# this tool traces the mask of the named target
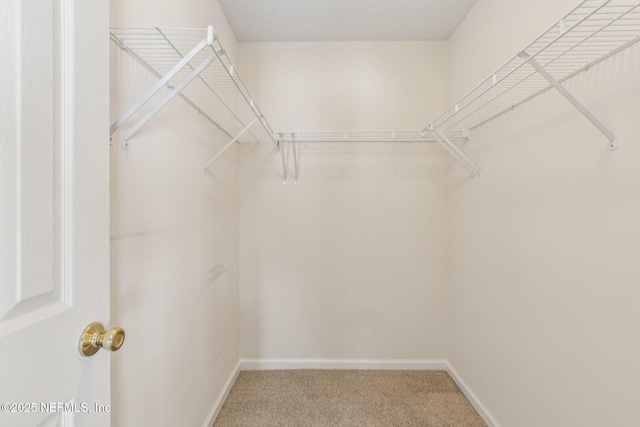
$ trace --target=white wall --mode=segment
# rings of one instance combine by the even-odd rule
[[[548,93],[475,131],[465,150],[483,169],[482,179],[472,181],[436,147],[419,145],[307,144],[300,149],[300,184],[282,185],[280,155],[272,143],[250,144],[228,152],[208,178],[199,173],[203,161],[226,140],[199,116],[177,100],[133,140],[129,151],[112,148],[113,321],[127,327],[128,343],[114,358],[114,423],[118,425],[200,425],[239,356],[247,358],[325,358],[410,359],[447,357],[502,426],[639,426],[635,397],[640,394],[638,287],[637,242],[640,238],[638,193],[640,149],[635,121],[639,107],[640,49],[635,46],[568,82],[568,87],[624,140],[619,152],[608,152],[605,138],[556,93]],[[502,0],[480,0],[448,43],[275,43],[238,45],[238,67],[275,130],[333,130],[418,129],[576,5],[574,0],[525,3]],[[113,25],[194,26],[222,24],[224,44],[233,51],[232,37],[216,4],[197,0],[190,6],[119,0],[113,3]],[[113,116],[127,107],[154,80],[113,47]],[[293,168],[289,151],[289,175]]]
[[[637,45],[567,82],[567,87],[624,141],[618,152],[607,152],[607,140],[557,93],[549,92],[473,132],[467,153],[483,167],[482,178],[472,182],[463,179],[464,173],[456,166],[450,177],[450,275],[449,360],[502,426],[537,427],[640,426],[637,398],[640,394],[640,333],[638,245],[640,238],[640,203],[637,196],[640,188],[640,145],[637,119],[640,108],[640,49]],[[480,0],[451,39],[452,93],[460,96],[576,5],[574,1],[515,2],[508,0]]]
[[[448,98],[448,52],[446,42],[336,42],[310,43],[239,43],[238,60],[245,79],[250,79],[253,84],[247,83],[260,104],[275,131],[302,130],[371,130],[400,129],[413,130],[422,129],[432,117],[441,111]]]
[[[282,184],[280,155],[271,142],[253,146],[243,146],[240,157],[240,256],[241,358],[276,358],[412,359],[444,357],[446,350],[444,326],[446,207],[442,179],[450,163],[437,147],[405,144],[308,144],[300,147],[300,184]],[[446,43],[407,42],[399,43],[363,42],[357,43],[289,43],[239,44],[238,66],[275,130],[336,130],[419,129],[448,103]],[[289,156],[290,175],[294,168]]]
[[[207,175],[202,175],[202,164],[229,139],[177,97],[131,140],[127,152],[120,148],[121,131],[116,132],[111,152],[112,322],[125,328],[128,337],[123,348],[111,356],[113,425],[119,427],[160,426],[202,426],[238,359],[238,276],[237,167],[236,150],[232,149],[220,159]],[[231,55],[235,50],[235,40],[216,1],[192,0],[188,2],[113,0],[112,5],[112,26],[134,26],[203,27],[212,23]],[[112,43],[112,121],[124,112],[158,80]]]

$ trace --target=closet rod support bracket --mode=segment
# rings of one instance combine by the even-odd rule
[[[285,156],[284,149],[284,144],[282,140],[281,139],[277,139],[277,143],[280,153],[282,162],[283,172],[283,185],[287,185],[287,173]],[[275,137],[277,138],[277,134]]]
[[[205,164],[204,168],[203,173],[206,174],[209,167],[214,161],[230,148],[233,144],[239,140],[241,136],[247,132],[259,119],[255,118],[247,125],[232,139],[214,156]]]
[[[297,153],[296,148],[296,136],[297,135],[293,134],[292,142],[292,146],[294,166],[294,182],[295,184],[299,184],[299,170]]]
[[[608,148],[611,151],[619,149],[619,142],[616,136],[580,102],[538,62],[535,59],[525,52],[521,52],[519,56],[524,59],[545,79],[566,99],[601,132],[606,136],[609,141]]]
[[[431,134],[443,148],[471,174],[472,178],[476,178],[480,177],[480,168],[472,161],[459,149],[451,141],[451,140],[432,124],[425,129],[427,135]]]

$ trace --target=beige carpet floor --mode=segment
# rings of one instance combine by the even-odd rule
[[[486,425],[447,373],[443,371],[367,371],[345,370],[292,370],[288,371],[247,371],[241,372],[213,427],[241,426],[246,427],[317,427],[354,427],[358,426],[379,427],[413,426],[428,427],[486,427]]]

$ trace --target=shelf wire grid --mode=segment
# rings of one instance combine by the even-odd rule
[[[559,82],[563,82],[628,47],[640,41],[640,3],[636,3],[632,0],[585,0],[546,32],[494,73],[468,93],[425,128],[425,132],[433,127],[442,131],[454,128],[473,129],[509,111],[548,90],[553,86],[528,63],[533,59],[540,64]]]
[[[275,135],[277,139],[284,142],[303,142],[326,143],[357,142],[371,142],[369,143],[382,142],[386,143],[393,142],[407,142],[411,143],[416,142],[427,142],[434,143],[438,141],[422,131],[414,131],[400,130],[398,131],[347,131],[317,132],[302,131],[300,132],[280,132]],[[446,136],[453,139],[464,138],[468,138],[470,133],[466,130],[447,130]]]
[[[217,127],[232,138],[255,118],[259,118],[260,126],[254,125],[239,141],[244,142],[254,142],[270,140],[276,143],[273,131],[229,57],[218,37],[214,35],[213,43],[198,54],[167,83],[167,88],[172,89],[183,81],[208,58],[215,54],[215,60],[186,87],[182,91],[179,96]],[[201,42],[207,39],[209,29],[169,28],[111,28],[110,38],[157,77],[162,78]]]

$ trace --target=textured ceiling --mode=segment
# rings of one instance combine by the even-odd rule
[[[239,41],[265,42],[270,41],[353,41],[386,40],[390,41],[403,40],[447,40],[476,0],[219,0],[225,14]]]

